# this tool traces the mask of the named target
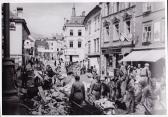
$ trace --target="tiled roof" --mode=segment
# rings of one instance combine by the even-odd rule
[[[71,17],[71,19],[65,23],[65,26],[83,26],[83,22],[85,17],[83,16],[74,16],[76,17]]]

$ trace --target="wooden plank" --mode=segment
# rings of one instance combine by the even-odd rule
[[[40,95],[45,103],[46,102],[47,102],[44,92],[44,91],[41,85],[39,88],[38,86],[38,88]]]

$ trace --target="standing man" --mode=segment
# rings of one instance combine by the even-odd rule
[[[85,99],[85,89],[84,84],[80,81],[80,77],[79,76],[75,76],[75,81],[72,86],[71,91],[70,97],[70,101],[73,101],[78,104],[81,105]]]
[[[138,66],[136,70],[136,78],[135,78],[137,83],[138,82],[139,82],[141,78],[140,74],[141,76],[142,67],[141,69],[141,64],[138,64]]]
[[[145,65],[141,72],[141,79],[146,82],[149,83],[150,83],[151,79],[151,73],[149,69],[149,64],[147,63],[145,63]]]

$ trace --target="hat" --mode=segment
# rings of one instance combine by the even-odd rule
[[[149,64],[147,63],[145,63],[145,66],[149,67]]]

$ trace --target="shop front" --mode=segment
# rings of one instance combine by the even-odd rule
[[[98,74],[100,74],[100,55],[88,55],[88,66],[89,68],[94,67],[95,67]]]
[[[139,50],[134,50],[129,54],[126,56],[121,60],[118,62],[128,62],[126,63],[130,62],[135,66],[137,66],[137,64],[141,64],[141,67],[143,67],[145,63],[149,63],[150,65],[150,69],[152,73],[152,77],[154,78],[154,77],[158,79],[164,75],[165,67],[165,50],[163,49],[143,49]]]
[[[102,75],[109,76],[113,76],[114,74],[114,69],[119,68],[120,64],[119,66],[119,61],[125,56],[131,52],[131,48],[129,46],[128,48],[126,47],[121,48],[123,47],[109,47],[107,48],[102,48],[102,52],[103,56],[102,54],[101,67],[102,65],[101,71]]]

